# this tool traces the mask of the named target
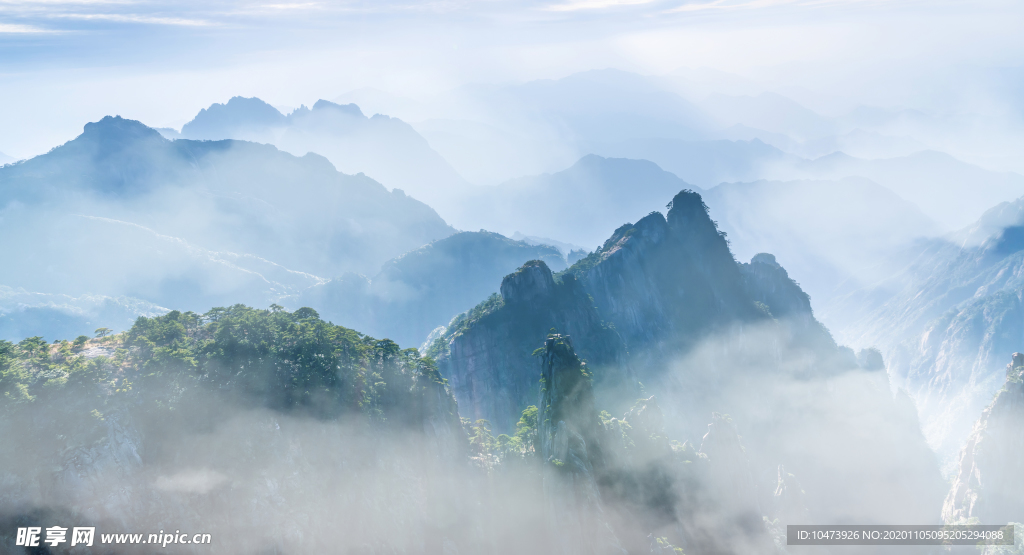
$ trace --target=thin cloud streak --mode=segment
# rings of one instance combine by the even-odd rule
[[[33,34],[54,33],[58,31],[55,31],[41,28],[29,25],[0,23],[0,34]]]
[[[831,6],[856,5],[886,5],[885,1],[879,0],[749,0],[745,1],[727,0],[714,0],[710,2],[696,3],[688,3],[665,11],[664,13],[680,13],[719,10],[724,11],[735,10],[733,11],[764,9],[789,6],[807,8]]]
[[[640,6],[653,3],[658,0],[578,0],[555,5],[545,6],[544,11],[566,12],[586,10],[597,10],[622,7]]]
[[[132,23],[162,25],[200,27],[219,25],[217,23],[205,20],[135,14],[115,14],[103,13],[95,14],[73,13],[62,13],[58,14],[49,14],[48,17],[55,18],[68,19],[109,21],[121,23]]]

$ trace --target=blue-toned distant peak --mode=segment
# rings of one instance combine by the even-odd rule
[[[357,104],[351,103],[342,105],[332,102],[326,100],[320,99],[314,105],[312,109],[313,112],[322,111],[332,111],[341,113],[355,117],[364,118],[366,117]]]
[[[631,175],[635,178],[658,176],[667,179],[677,180],[683,185],[687,185],[676,176],[664,170],[657,164],[648,160],[616,157],[606,157],[594,154],[588,154],[579,159],[574,165],[559,173],[569,173],[583,171],[600,171],[608,178],[619,172]]]
[[[304,127],[318,121],[329,122],[337,122],[337,115],[357,120],[368,120],[357,104],[339,104],[321,99],[310,108],[304,105],[285,115],[268,103],[258,98],[247,98],[235,96],[223,104],[216,103],[200,111],[193,120],[183,126],[180,137],[191,139],[214,140],[230,138],[252,140],[259,142],[276,142],[278,131],[297,125]]]
[[[116,148],[141,141],[164,141],[163,136],[157,131],[136,120],[125,119],[119,116],[106,116],[99,121],[87,123],[84,127],[83,133],[72,142],[94,142],[112,148]]]
[[[248,98],[237,96],[230,99],[224,104],[216,103],[200,111],[193,120],[183,126],[181,133],[184,138],[213,140],[231,137],[240,130],[272,128],[286,125],[288,118],[271,105],[256,97]]]

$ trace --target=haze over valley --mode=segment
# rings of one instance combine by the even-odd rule
[[[1024,211],[1024,75],[1019,5],[726,2],[587,1],[424,5],[404,2],[324,4],[69,2],[0,2],[0,245],[0,552],[29,552],[16,530],[87,522],[105,531],[208,530],[216,544],[167,547],[181,553],[630,554],[735,554],[836,553],[828,546],[790,547],[786,525],[986,524],[1014,527],[1024,539]],[[946,553],[937,546],[889,546],[882,553]],[[958,549],[992,555],[1020,552],[1017,544]],[[134,553],[137,546],[107,546],[112,553]]]

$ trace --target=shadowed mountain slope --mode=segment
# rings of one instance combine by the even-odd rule
[[[281,302],[289,305],[314,307],[328,320],[367,330],[376,336],[387,337],[406,345],[418,345],[426,341],[432,331],[449,323],[452,317],[473,307],[478,300],[492,294],[501,278],[529,260],[543,260],[552,267],[561,270],[567,265],[558,250],[549,246],[528,244],[512,240],[495,233],[481,232],[461,232],[404,254],[385,263],[380,272],[370,278],[350,273],[311,288]]]

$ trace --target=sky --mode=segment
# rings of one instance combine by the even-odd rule
[[[779,91],[820,112],[836,115],[861,104],[925,109],[948,113],[970,109],[1003,118],[1011,91],[1020,91],[1019,61],[1024,50],[1024,5],[1013,1],[950,2],[847,0],[497,0],[416,2],[402,1],[284,2],[120,0],[0,0],[0,151],[19,158],[38,154],[76,136],[84,124],[112,113],[141,120],[150,125],[178,128],[202,108],[236,95],[260,97],[274,105],[294,107],[369,86],[409,98],[422,98],[471,83],[518,83],[593,69],[613,68],[660,76],[681,68],[709,68],[754,80],[762,89]],[[977,87],[998,91],[992,95],[978,94]],[[1010,67],[1009,86],[1000,76]]]

